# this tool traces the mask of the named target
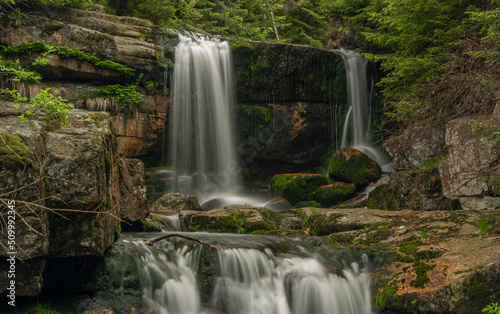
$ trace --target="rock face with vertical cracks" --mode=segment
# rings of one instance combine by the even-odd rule
[[[89,256],[103,256],[105,250],[111,246],[119,232],[119,219],[134,221],[145,217],[149,213],[145,195],[144,173],[142,162],[131,159],[122,160],[118,155],[116,137],[109,114],[104,112],[92,112],[75,109],[69,111],[70,123],[64,127],[54,118],[41,114],[29,123],[21,124],[16,116],[18,112],[5,108],[6,103],[0,103],[0,193],[3,198],[15,201],[16,250],[18,259],[23,261],[18,271],[30,276],[21,275],[17,278],[19,295],[38,295],[43,287],[42,276],[47,258]],[[8,266],[5,261],[9,254],[6,246],[0,246],[0,270]],[[6,231],[4,222],[8,221],[7,207],[1,206],[2,239]],[[7,272],[1,271],[0,282],[7,280]],[[7,286],[1,285],[2,293]]]

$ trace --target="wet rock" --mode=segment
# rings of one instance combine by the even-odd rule
[[[258,209],[242,206],[228,206],[228,207],[202,212],[188,211],[190,212],[181,212],[179,217],[189,231],[200,231],[219,232],[240,233],[265,232],[275,231],[277,227],[273,221],[262,215]]]
[[[310,195],[310,198],[319,203],[324,207],[332,206],[336,205],[340,202],[351,199],[355,194],[356,187],[353,183],[335,182],[328,185],[322,186],[320,187]]]
[[[197,197],[194,195],[185,195],[178,193],[167,193],[151,205],[150,211],[153,212],[174,212],[174,213],[182,211],[203,211],[202,207],[199,204]]]
[[[336,99],[345,97],[346,83],[345,78],[336,74],[344,72],[342,60],[340,56],[333,52],[302,45],[292,45],[271,43],[252,41],[254,42],[236,42],[232,43],[233,52],[234,72],[239,103],[268,103],[271,99],[278,103],[294,101],[298,102],[327,103],[326,99]],[[323,63],[327,68],[326,72]]]
[[[144,165],[141,160],[135,159],[121,158],[122,166],[120,185],[121,199],[121,211],[120,218],[132,222],[145,218],[149,213],[149,205],[147,201],[146,195],[145,174]]]
[[[334,180],[344,182],[352,183],[358,186],[362,186],[380,179],[382,172],[381,167],[372,159],[360,151],[353,148],[343,148],[339,151],[334,153],[330,160],[329,167],[329,177]]]
[[[267,203],[266,203],[264,207],[273,211],[278,212],[283,212],[288,210],[291,209],[291,205],[287,200],[282,198],[278,198],[270,201]]]
[[[397,210],[403,209],[424,210],[453,210],[461,208],[457,200],[452,200],[442,196],[442,189],[441,180],[437,169],[422,169],[420,170],[411,170],[392,173],[386,183],[379,186],[369,193],[367,204],[367,208],[372,209]]]
[[[292,204],[295,204],[301,201],[306,201],[311,200],[311,194],[316,191],[320,187],[330,183],[330,179],[326,176],[318,174],[304,173],[293,173],[291,174],[283,174],[275,175],[272,180],[271,193],[276,196],[280,195],[286,199]]]

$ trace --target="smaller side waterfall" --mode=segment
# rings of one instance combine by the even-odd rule
[[[337,51],[342,55],[346,71],[348,95],[347,103],[348,109],[345,120],[344,125],[341,144],[341,148],[348,147],[353,147],[363,152],[373,159],[382,167],[384,171],[389,171],[392,166],[389,158],[372,144],[372,124],[373,118],[372,105],[374,93],[374,81],[368,79],[367,66],[368,62],[363,55],[354,51],[342,50]]]

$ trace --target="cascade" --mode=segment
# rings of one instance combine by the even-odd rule
[[[197,233],[197,238],[208,243],[216,244],[220,250],[207,249],[199,244],[192,245],[180,240],[169,239],[161,241],[152,246],[147,246],[134,235],[125,235],[119,245],[113,247],[114,251],[121,250],[122,254],[117,257],[118,260],[133,259],[136,266],[121,270],[124,281],[140,282],[143,302],[146,307],[155,309],[162,313],[207,313],[300,314],[304,313],[327,314],[372,314],[370,279],[367,273],[368,261],[365,254],[344,249],[328,249],[315,247],[304,241],[297,238],[281,238],[277,237]],[[212,250],[215,254],[208,264],[202,257],[208,255],[207,250]],[[139,271],[140,280],[131,278],[136,275],[135,268]],[[207,291],[202,291],[203,286],[212,288]],[[148,234],[150,239],[155,234]],[[118,262],[120,266],[126,265]]]
[[[184,194],[191,194],[195,193],[202,202],[223,192],[229,193],[234,192],[238,184],[238,166],[234,144],[231,111],[231,107],[234,102],[232,64],[230,48],[229,44],[216,38],[209,39],[195,34],[191,36],[178,35],[180,41],[175,50],[175,62],[172,83],[172,101],[170,121],[170,144],[169,148],[171,163],[175,172],[175,190]]]
[[[337,51],[342,55],[346,72],[347,82],[347,101],[348,109],[344,123],[341,144],[341,148],[348,147],[356,148],[366,154],[378,163],[384,171],[390,171],[392,166],[389,158],[372,144],[371,139],[371,133],[373,117],[372,114],[372,104],[374,92],[374,81],[369,79],[367,71],[367,61],[362,54],[356,52],[341,49]]]

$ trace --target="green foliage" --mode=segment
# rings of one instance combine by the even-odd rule
[[[498,303],[492,303],[481,310],[483,311],[481,312],[486,312],[490,314],[500,314],[500,305],[499,307]]]
[[[39,83],[41,79],[41,75],[36,71],[27,69],[23,67],[19,64],[19,60],[11,61],[5,59],[0,56],[0,73],[2,76],[3,81],[10,80],[16,82],[21,82]]]
[[[124,85],[116,84],[112,85],[103,85],[99,87],[98,96],[113,97],[118,101],[125,105],[130,104],[139,104],[142,100],[142,95],[136,89],[137,85],[132,84],[130,85]]]
[[[51,304],[45,304],[37,303],[37,305],[31,309],[26,312],[29,314],[58,314],[60,313],[53,310],[51,310]]]
[[[485,219],[480,219],[478,222],[479,234],[482,235],[486,234],[492,231],[493,231],[493,229],[489,227],[489,221]]]
[[[1,46],[3,51],[7,54],[27,54],[31,52],[46,54],[50,53],[54,53],[58,55],[62,58],[75,58],[84,61],[86,61],[98,67],[120,72],[125,78],[133,78],[135,75],[135,70],[119,63],[108,60],[102,60],[94,56],[81,51],[73,50],[65,46],[56,46],[40,42],[31,42],[18,45],[19,46]]]
[[[68,110],[74,108],[74,105],[61,97],[57,95],[59,93],[57,89],[52,93],[51,88],[47,88],[39,91],[34,97],[29,98],[21,96],[16,90],[2,90],[0,93],[6,94],[10,96],[14,99],[14,103],[9,105],[17,109],[26,109],[19,117],[21,123],[28,122],[35,114],[43,109],[49,115],[58,117],[63,125],[66,125],[69,121]]]

